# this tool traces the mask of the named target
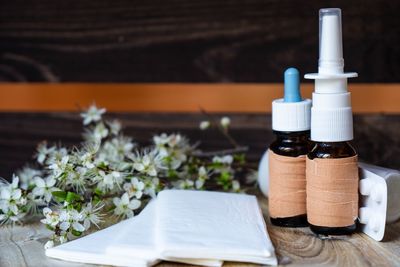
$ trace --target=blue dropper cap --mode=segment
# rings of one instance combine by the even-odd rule
[[[288,68],[284,73],[284,102],[301,102],[302,100],[300,93],[300,92],[299,71],[295,68]]]

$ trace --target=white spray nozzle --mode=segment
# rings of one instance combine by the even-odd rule
[[[326,9],[320,9],[319,14],[319,49],[320,47],[319,56],[319,73],[324,74],[332,74],[343,73],[344,64],[342,48],[342,37],[341,14],[341,10],[337,8],[330,8]]]
[[[347,78],[353,77],[357,77],[357,73],[344,73],[344,64],[342,44],[342,35],[341,10],[337,8],[326,8],[319,11],[320,40],[319,44],[320,48],[319,50],[318,73],[306,74],[305,79],[315,79],[315,89],[313,95],[313,106],[311,112],[311,140],[322,142],[335,142],[348,141],[353,139],[352,111],[351,106],[350,94],[347,89]]]
[[[347,78],[353,77],[357,77],[357,73],[344,73],[344,64],[342,42],[342,29],[341,10],[338,8],[325,8],[319,10],[319,50],[318,73],[306,74],[305,79],[316,79],[316,92],[323,93],[338,93],[347,91]]]

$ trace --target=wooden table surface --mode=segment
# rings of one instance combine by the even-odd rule
[[[377,242],[362,234],[326,239],[322,239],[316,236],[307,228],[281,228],[270,225],[267,212],[267,199],[260,196],[259,200],[266,219],[268,230],[278,256],[279,264],[294,266],[400,266],[400,222],[387,226],[384,242]],[[24,162],[31,160],[36,143],[44,139],[54,142],[60,142],[70,145],[77,144],[81,137],[81,122],[78,114],[64,113],[40,114],[12,113],[0,113],[0,175],[6,178],[11,176],[12,170],[22,166]],[[178,131],[189,136],[193,140],[203,140],[201,145],[204,150],[222,148],[227,145],[217,132],[202,132],[198,130],[198,122],[204,118],[199,114],[112,114],[109,116],[119,118],[126,127],[124,130],[126,134],[134,136],[138,143],[147,143],[154,133]],[[361,157],[373,163],[400,169],[398,158],[400,144],[398,138],[400,127],[399,116],[372,115],[355,116],[355,144]],[[45,258],[43,246],[49,233],[39,222],[22,226],[11,227],[7,226],[0,227],[0,267],[9,267],[30,266],[34,267],[49,266],[88,266]],[[232,114],[232,135],[243,144],[250,145],[249,160],[256,168],[258,159],[271,139],[270,118],[263,114]],[[225,266],[248,266],[248,264],[226,263]],[[173,263],[161,263],[160,266],[178,266]]]
[[[386,234],[387,238],[382,242],[377,242],[362,233],[358,233],[348,236],[329,238],[320,238],[315,235],[307,228],[285,228],[273,226],[269,223],[267,199],[260,196],[259,201],[262,208],[267,225],[268,231],[277,253],[279,265],[300,266],[308,266],[312,265],[319,266],[400,266],[400,222],[386,226]],[[43,246],[50,233],[41,223],[35,223],[24,226],[18,226],[13,228],[9,226],[0,228],[0,267],[18,267],[28,266],[32,267],[45,266],[64,267],[87,266],[91,265],[73,263],[47,258],[44,254]],[[156,266],[164,267],[185,266],[182,264],[172,263],[168,262],[163,262]],[[225,263],[224,266],[234,267],[238,266],[250,266],[253,264],[235,263]]]

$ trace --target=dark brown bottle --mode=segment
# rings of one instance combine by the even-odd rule
[[[277,154],[282,156],[293,157],[297,157],[303,155],[307,155],[309,148],[309,141],[310,131],[291,132],[287,132],[273,131],[276,136],[276,140],[270,145],[270,150]],[[308,226],[307,218],[307,214],[302,214],[295,216],[291,217],[279,218],[270,218],[272,224],[279,226],[288,227],[303,227]]]
[[[308,158],[312,160],[312,159],[319,158],[323,159],[330,158],[344,158],[356,156],[357,154],[355,150],[349,142],[313,142],[313,147],[308,154]],[[309,224],[310,229],[316,234],[325,235],[345,235],[354,233],[356,229],[357,221],[354,221],[354,224],[344,227],[326,227]]]

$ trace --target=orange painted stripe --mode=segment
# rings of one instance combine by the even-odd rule
[[[25,83],[12,84],[2,83],[0,87],[0,111],[77,111],[77,106],[85,107],[94,102],[99,106],[105,107],[110,111],[149,112],[198,112],[200,106],[210,112],[271,112],[271,101],[282,96],[282,84],[135,84],[115,84],[71,83],[55,84]],[[352,95],[353,110],[358,113],[400,113],[400,84],[349,84]],[[303,96],[310,97],[313,88],[312,84],[302,84]]]

